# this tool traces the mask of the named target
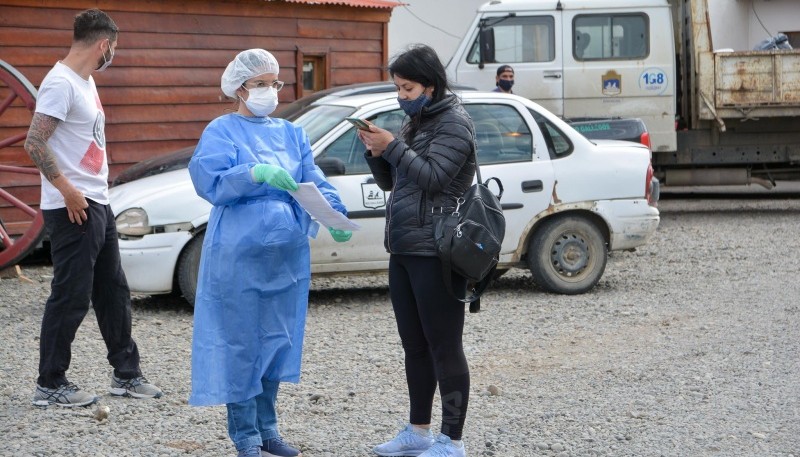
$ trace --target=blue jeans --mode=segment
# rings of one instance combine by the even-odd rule
[[[261,446],[264,441],[279,437],[277,426],[276,402],[279,383],[262,379],[263,392],[256,396],[241,402],[227,404],[228,432],[238,452],[254,446]]]

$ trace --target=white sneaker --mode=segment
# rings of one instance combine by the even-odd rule
[[[399,456],[418,456],[430,448],[434,443],[433,436],[429,429],[426,434],[422,434],[415,430],[411,424],[408,424],[396,437],[389,441],[374,447],[373,452],[378,455],[386,457]]]
[[[465,447],[462,441],[457,445],[447,436],[443,434],[439,434],[434,443],[428,450],[421,454],[419,454],[419,457],[466,457]]]

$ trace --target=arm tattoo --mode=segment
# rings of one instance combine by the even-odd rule
[[[40,113],[35,113],[30,126],[25,144],[25,149],[34,163],[46,179],[51,182],[62,174],[57,165],[54,155],[47,142],[54,132],[58,125],[59,119]]]

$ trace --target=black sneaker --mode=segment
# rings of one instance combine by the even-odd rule
[[[277,437],[263,442],[261,449],[261,457],[301,457],[302,455],[299,449],[297,449],[287,444],[279,437]]]
[[[44,387],[37,385],[32,404],[36,406],[45,407],[53,404],[65,407],[84,406],[88,406],[98,401],[99,397],[80,390],[74,383],[68,383],[53,389]]]

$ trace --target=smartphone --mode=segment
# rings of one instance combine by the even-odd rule
[[[346,120],[348,121],[356,127],[361,130],[369,130],[369,124],[365,121],[359,118],[347,117]]]

